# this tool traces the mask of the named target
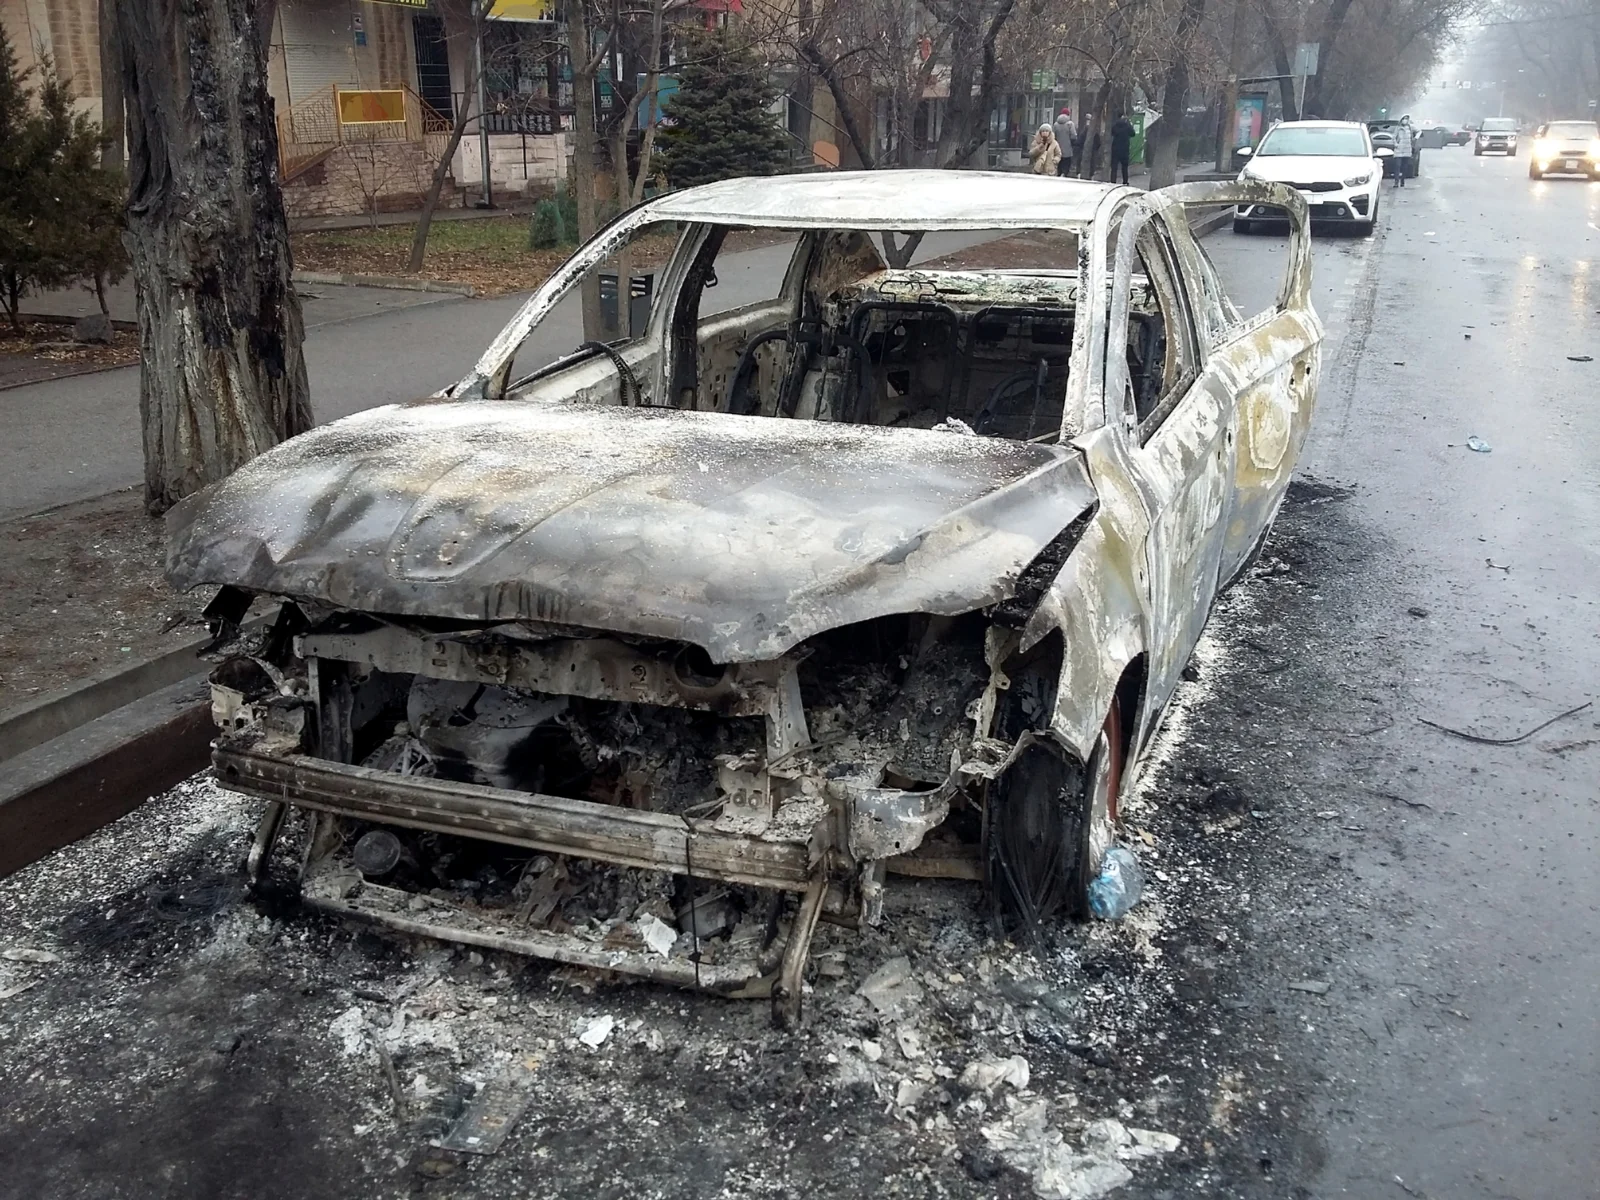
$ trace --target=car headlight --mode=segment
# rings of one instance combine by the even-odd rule
[[[1540,138],[1535,141],[1534,146],[1534,153],[1542,157],[1549,157],[1553,156],[1556,150],[1556,144],[1553,139],[1547,138]]]
[[[1368,183],[1372,177],[1372,172],[1368,172],[1342,180],[1345,187],[1357,187]]]

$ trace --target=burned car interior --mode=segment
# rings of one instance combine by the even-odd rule
[[[649,333],[632,340],[647,352],[641,361],[624,344],[590,350],[609,375],[601,385],[619,403],[906,428],[933,428],[953,420],[976,434],[1027,440],[1055,440],[1060,437],[1077,299],[1076,267],[1007,272],[888,267],[875,240],[862,231],[793,232],[795,250],[783,291],[775,300],[703,318],[699,301],[716,282],[716,260],[728,234],[750,232],[737,226],[707,227],[670,313],[664,317],[670,378],[657,402],[643,381],[656,365]],[[1166,313],[1176,301],[1153,237],[1145,235],[1136,300],[1129,314],[1125,351],[1132,394],[1142,417],[1155,407],[1178,372]],[[512,397],[542,397],[540,383],[571,363],[566,358],[509,386]]]
[[[1265,535],[1305,430],[1319,329],[1305,296],[1301,245],[1280,307],[1245,323],[1221,301],[1184,223],[1184,202],[1231,203],[1242,185],[1194,185],[1168,194],[974,173],[925,193],[902,225],[881,176],[718,183],[650,202],[584,247],[530,300],[464,381],[438,397],[366,411],[293,439],[172,511],[168,571],[181,587],[220,586],[209,612],[227,652],[212,676],[218,782],[266,804],[246,868],[252,884],[291,868],[304,904],[394,930],[770,1001],[780,1022],[798,1019],[810,942],[819,921],[878,924],[891,874],[967,880],[983,889],[998,925],[1030,935],[1085,910],[1086,885],[1115,836],[1119,798],[1217,592]],[[532,329],[634,230],[668,222],[678,236],[644,326],[513,378],[513,361]],[[1031,269],[885,263],[883,233],[987,230],[1006,203],[1021,211],[993,237],[1046,228],[1067,247],[1060,260]],[[706,297],[732,270],[723,249],[731,231],[767,230],[790,260],[766,298],[718,309]],[[253,601],[279,607],[257,634],[237,634]]]

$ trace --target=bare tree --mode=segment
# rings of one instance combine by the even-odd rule
[[[413,274],[423,269],[431,225],[456,153],[470,125],[480,118],[477,105],[482,59],[477,53],[469,53],[466,58],[470,65],[461,102],[455,106],[449,138],[434,165],[431,180],[420,212],[406,269]],[[433,0],[439,9],[448,37],[469,44],[476,51],[489,20],[490,0]]]
[[[1196,55],[1200,27],[1205,14],[1206,0],[1184,0],[1173,31],[1173,36],[1159,88],[1162,117],[1148,135],[1150,176],[1149,187],[1154,188],[1170,186],[1176,182],[1183,116],[1188,108],[1192,63]]]
[[[775,23],[775,39],[785,44],[828,89],[853,154],[866,170],[910,165],[918,110],[936,79],[948,81],[943,120],[931,149],[932,165],[942,168],[963,168],[987,140],[990,110],[1009,77],[1005,38],[1019,11],[1018,0],[796,0],[791,21]],[[906,266],[923,238],[914,232],[901,241],[892,236],[885,237],[885,257],[892,266]],[[889,126],[880,133],[860,119],[863,105],[875,106],[880,96],[885,100]],[[1024,9],[1034,17],[1045,12],[1052,0],[1025,0]]]
[[[277,140],[265,69],[265,25],[272,17],[259,0],[117,0],[130,156],[126,239],[137,289],[142,358],[140,407],[144,441],[146,507],[154,514],[232,471],[267,448],[310,427],[313,422],[302,350],[303,326],[299,302],[292,285],[287,223],[277,176]]]
[[[659,113],[658,89],[664,53],[664,17],[666,0],[648,0],[648,21],[643,57],[647,67],[643,86],[636,88],[619,110],[610,130],[610,156],[617,210],[622,211],[642,201],[650,177]],[[617,298],[619,319],[625,332],[631,334],[632,251],[625,246],[617,256]],[[646,105],[644,126],[637,155],[637,164],[630,172],[629,151],[630,136],[642,105]],[[624,19],[620,4],[614,4],[612,28],[620,39]]]
[[[117,0],[98,0],[98,20],[100,49],[101,123],[101,166],[108,169],[120,168],[123,164],[124,142],[124,109],[121,61],[122,53],[117,12]]]
[[[344,142],[340,148],[342,161],[363,201],[363,206],[369,218],[370,227],[377,229],[380,199],[395,192],[395,184],[405,184],[404,193],[409,197],[408,206],[423,189],[418,186],[422,174],[429,173],[421,156],[424,152],[411,144],[365,140]]]

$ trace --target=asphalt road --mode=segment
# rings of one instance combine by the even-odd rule
[[[1594,706],[1515,746],[1479,745],[1418,723],[1420,717],[1488,737],[1515,737],[1570,707],[1600,699],[1600,404],[1600,185],[1567,179],[1527,180],[1525,159],[1476,158],[1462,149],[1429,152],[1420,184],[1389,195],[1388,225],[1362,272],[1342,351],[1326,381],[1304,471],[1355,485],[1341,516],[1376,539],[1370,577],[1343,580],[1355,602],[1345,644],[1306,644],[1334,670],[1350,644],[1382,646],[1372,667],[1395,691],[1392,727],[1294,765],[1304,782],[1349,778],[1431,808],[1380,802],[1390,843],[1374,850],[1367,835],[1351,836],[1346,858],[1371,906],[1334,918],[1351,929],[1348,951],[1330,969],[1352,985],[1325,1016],[1320,1068],[1331,1078],[1317,1105],[1327,1157],[1317,1194],[1366,1196],[1426,1193],[1434,1197],[1574,1197],[1600,1194],[1600,716]],[[1344,677],[1343,687],[1377,686],[1377,678]],[[1475,434],[1491,452],[1465,448]]]
[[[253,911],[228,887],[250,829],[238,805],[196,783],[0,885],[0,942],[52,947],[60,962],[0,968],[0,1196],[125,1196],[570,1196],[1030,1195],[1028,1179],[998,1161],[980,1127],[1013,1102],[994,1095],[987,1116],[938,1082],[978,1055],[1022,1055],[1070,1138],[1093,1116],[1169,1131],[1182,1143],[1114,1196],[1475,1200],[1592,1197],[1600,1174],[1600,813],[1600,712],[1589,706],[1599,688],[1600,361],[1600,304],[1600,185],[1525,179],[1525,162],[1433,151],[1418,184],[1390,194],[1376,239],[1318,238],[1314,295],[1329,329],[1319,408],[1299,478],[1258,567],[1222,601],[1127,812],[1151,894],[1125,923],[1070,929],[1038,951],[995,942],[970,891],[896,881],[881,930],[820,934],[834,972],[817,976],[804,1032],[777,1038],[758,1006],[574,979],[567,972],[392,944],[300,915]],[[509,1057],[535,1071],[528,1112],[500,1154],[452,1169],[425,1156],[444,1104]],[[1246,303],[1272,295],[1283,241],[1221,234],[1208,244]],[[891,1025],[854,992],[865,973],[908,953],[928,998]],[[575,1039],[602,1012],[621,1022],[598,1052]],[[389,1044],[406,1095],[392,1098],[371,1045]],[[912,1119],[894,1097],[920,1069],[931,1082]],[[1046,989],[1044,1001],[1002,983],[1014,971]]]

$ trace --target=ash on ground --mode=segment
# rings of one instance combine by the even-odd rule
[[[247,901],[238,879],[256,808],[199,778],[0,885],[0,1189],[41,1200],[130,1196],[293,1197],[435,1196],[744,1197],[865,1194],[919,1196],[1276,1196],[1309,1194],[1288,1181],[1315,1168],[1319,1148],[1301,1131],[1301,1086],[1276,1049],[1321,993],[1261,994],[1245,965],[1258,914],[1322,883],[1297,844],[1324,799],[1269,785],[1293,739],[1263,743],[1242,716],[1267,706],[1260,675],[1238,665],[1318,602],[1324,623],[1332,601],[1304,580],[1321,558],[1340,557],[1336,522],[1293,497],[1267,557],[1221,605],[1136,790],[1126,799],[1124,839],[1145,866],[1147,896],[1125,921],[1061,927],[1033,946],[998,938],[977,885],[892,879],[881,928],[818,931],[799,1032],[775,1032],[765,1003],[727,1000],[520,958],[412,941],[322,919],[286,901]],[[471,1140],[498,1121],[504,1144]]]

